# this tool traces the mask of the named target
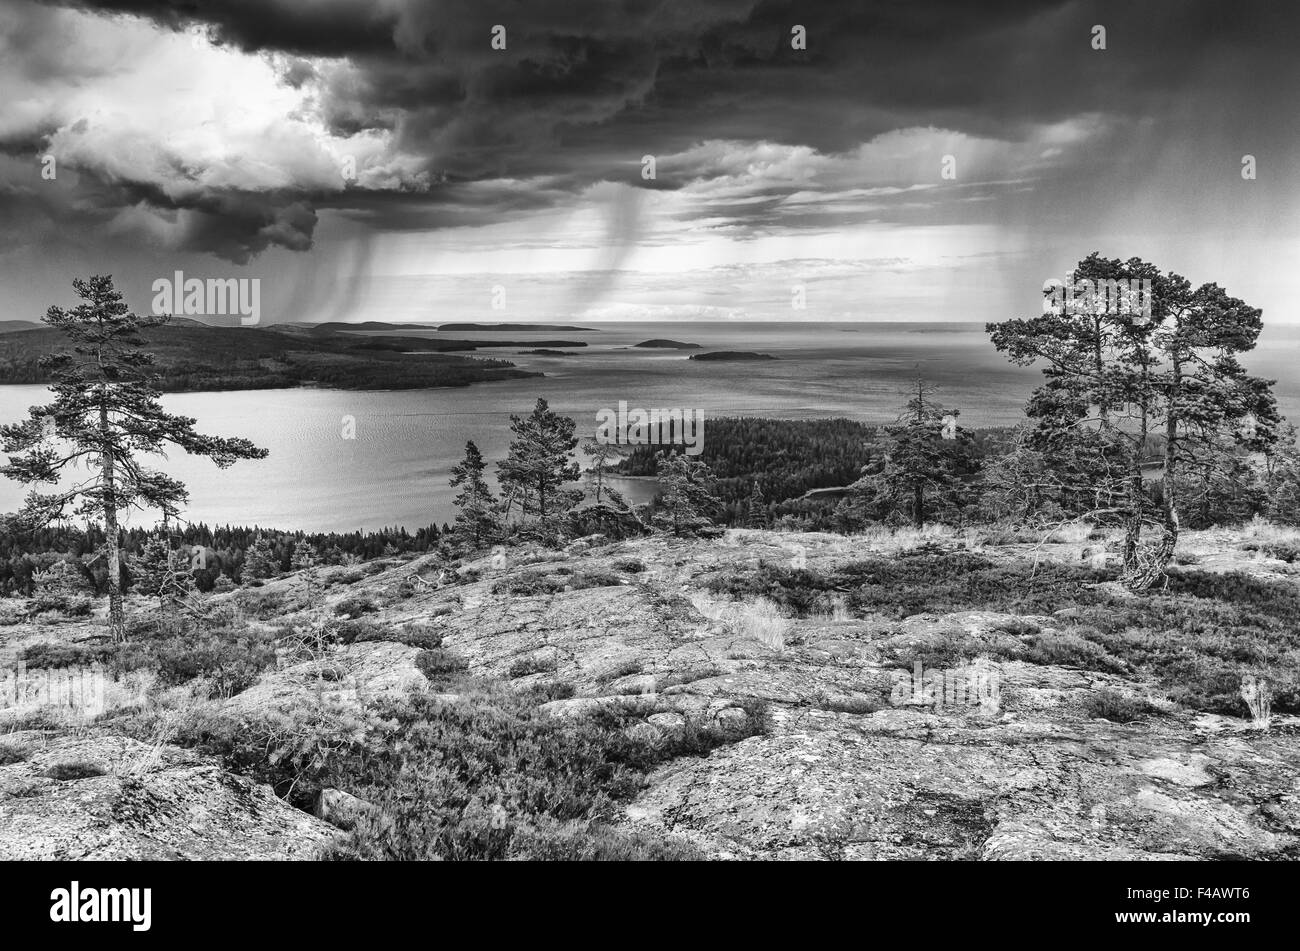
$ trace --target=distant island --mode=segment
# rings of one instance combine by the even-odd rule
[[[521,370],[506,360],[473,358],[457,355],[453,351],[472,352],[478,349],[527,346],[527,341],[475,341],[425,336],[378,336],[316,329],[308,326],[218,327],[183,319],[142,332],[155,359],[160,389],[169,392],[217,391],[312,386],[354,390],[415,389],[467,385],[483,381],[544,376],[539,372]],[[0,384],[44,384],[53,380],[41,359],[68,345],[63,332],[43,325],[25,332],[0,334]],[[541,341],[553,345],[571,345],[561,341]]]
[[[573,352],[543,348],[518,352],[517,355],[563,356],[568,356],[579,355]]]
[[[289,322],[267,325],[266,329],[287,333],[306,334],[321,336],[339,333],[351,333],[358,334],[386,332],[437,331],[437,326],[433,324],[407,323],[397,323],[378,321],[367,321],[354,323],[342,321],[329,321],[320,323],[304,322]]]
[[[688,359],[695,361],[751,361],[774,360],[779,359],[767,354],[739,351],[717,351],[707,353],[691,355]]]
[[[318,323],[298,321],[267,325],[267,329],[272,329],[282,332],[299,334],[324,335],[339,333],[400,333],[414,331],[457,332],[553,332],[560,331],[590,333],[600,332],[589,328],[560,325],[517,323],[485,324],[479,323],[449,323],[440,325],[431,323],[398,323],[372,320],[359,322],[330,321]]]
[[[689,350],[701,349],[701,345],[692,343],[687,343],[665,339],[653,339],[633,345],[638,348]]]
[[[440,325],[435,329],[441,332],[491,332],[495,331],[510,332],[556,332],[554,331],[593,333],[600,332],[589,328],[561,325],[518,323],[487,324],[473,323],[448,323]]]

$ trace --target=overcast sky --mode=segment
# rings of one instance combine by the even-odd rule
[[[1247,0],[802,2],[603,0],[211,0],[0,3],[0,319],[37,319],[50,303],[69,304],[73,276],[113,272],[136,310],[149,310],[153,280],[169,276],[262,278],[262,320],[573,320],[619,319],[994,320],[1034,313],[1042,284],[1094,249],[1113,257],[1141,256],[1198,282],[1217,281],[1279,323],[1300,321],[1300,221],[1298,4]],[[1256,180],[1242,178],[1243,155],[1255,156]],[[792,49],[793,26],[806,28],[806,50]],[[794,286],[805,287],[806,310],[791,309]],[[495,25],[505,26],[505,50],[492,48]],[[644,155],[655,156],[655,179],[643,178]],[[491,309],[496,286],[504,289],[504,310]]]

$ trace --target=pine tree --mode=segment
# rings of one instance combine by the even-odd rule
[[[53,377],[54,402],[31,408],[29,419],[0,428],[0,451],[10,456],[1,473],[26,485],[55,485],[55,491],[29,493],[21,514],[27,523],[41,525],[63,516],[70,505],[73,515],[102,520],[106,537],[110,628],[115,639],[124,640],[119,513],[132,507],[160,509],[165,515],[175,515],[189,496],[182,482],[139,463],[140,454],[162,455],[167,442],[193,455],[207,456],[223,469],[240,459],[263,458],[267,453],[245,439],[202,436],[194,430],[195,419],[166,413],[160,404],[153,362],[139,331],[165,323],[168,316],[140,316],[131,312],[107,275],[72,282],[83,303],[69,310],[51,306],[43,321],[67,335],[74,346],[46,358]],[[82,472],[65,491],[56,489],[62,475],[79,466]]]
[[[486,465],[476,445],[471,441],[466,443],[465,459],[452,469],[451,487],[461,489],[454,502],[458,510],[455,533],[459,539],[477,549],[495,540],[499,531],[495,501],[484,477]]]
[[[1035,447],[1067,460],[1086,477],[1075,489],[1100,496],[1098,511],[1118,517],[1126,526],[1123,581],[1133,590],[1147,590],[1159,581],[1174,553],[1180,530],[1180,488],[1185,474],[1223,466],[1225,454],[1267,451],[1277,440],[1280,420],[1269,382],[1246,374],[1236,355],[1253,349],[1262,327],[1261,312],[1210,283],[1194,289],[1186,278],[1139,259],[1105,259],[1095,252],[1077,264],[1071,282],[1091,281],[1097,287],[1149,281],[1148,301],[1141,314],[1114,305],[1109,293],[1077,307],[1054,307],[1036,317],[987,325],[995,346],[1021,366],[1042,362],[1045,381],[1032,395],[1025,412],[1035,423]],[[1148,491],[1144,473],[1152,462],[1160,464],[1160,492]],[[1143,546],[1142,533],[1150,525],[1161,532],[1154,546]]]
[[[1288,423],[1279,437],[1278,443],[1266,456],[1264,477],[1268,500],[1266,513],[1269,518],[1282,524],[1291,525],[1300,524],[1300,445],[1297,441],[1297,432],[1295,426]]]
[[[159,596],[163,588],[165,577],[169,569],[170,546],[166,535],[160,532],[150,536],[142,546],[140,554],[131,559],[130,566],[136,592],[142,595],[153,597]]]
[[[661,451],[658,458],[658,480],[662,490],[653,522],[679,536],[693,533],[712,524],[720,505],[716,495],[716,478],[705,461],[680,453]]]
[[[294,571],[300,571],[314,568],[320,563],[320,558],[313,545],[304,539],[295,544],[289,568]]]
[[[258,534],[252,546],[248,549],[242,571],[242,579],[246,582],[252,580],[262,580],[276,576],[279,572],[279,565],[269,541],[265,536]]]
[[[765,499],[757,479],[755,480],[749,497],[746,504],[745,528],[758,529],[765,527],[768,520]]]
[[[914,527],[923,528],[927,517],[926,498],[944,492],[954,485],[962,449],[969,449],[969,436],[954,426],[958,411],[949,411],[934,398],[934,388],[919,378],[912,384],[912,392],[895,424],[885,428],[883,440],[883,468],[870,480],[879,497],[908,510]]]
[[[319,595],[319,573],[317,569],[320,562],[320,556],[314,547],[305,539],[301,539],[295,545],[290,563],[290,569],[301,573],[303,581],[307,603],[316,603]]]
[[[618,460],[625,458],[625,452],[620,445],[599,440],[594,437],[588,437],[582,440],[582,451],[591,461],[591,468],[586,471],[585,475],[595,486],[595,504],[600,505],[606,492],[603,478],[607,468]]]
[[[499,481],[507,498],[507,511],[517,498],[525,515],[534,514],[542,521],[562,513],[574,499],[560,487],[577,479],[580,467],[569,457],[579,442],[574,435],[575,421],[550,411],[546,399],[539,398],[533,412],[527,417],[511,416],[511,429],[514,436],[506,460],[498,463]]]

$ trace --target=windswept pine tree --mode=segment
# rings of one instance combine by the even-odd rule
[[[543,522],[564,512],[574,501],[572,493],[564,491],[562,486],[579,478],[579,466],[570,456],[578,444],[574,420],[550,411],[546,399],[539,398],[532,413],[528,417],[511,416],[511,429],[514,436],[506,459],[498,464],[498,477],[505,499],[505,514],[517,502],[525,515],[535,515]]]
[[[183,483],[140,462],[143,455],[163,456],[166,444],[177,445],[189,454],[206,456],[222,469],[241,459],[265,458],[266,452],[245,439],[212,437],[196,433],[194,419],[168,413],[161,407],[152,358],[139,331],[168,322],[170,316],[142,316],[131,312],[108,275],[72,281],[82,303],[71,309],[50,306],[43,322],[65,333],[73,344],[43,361],[55,381],[49,386],[56,399],[47,405],[32,407],[26,421],[0,427],[0,450],[9,455],[9,462],[0,473],[27,485],[53,487],[45,491],[31,490],[19,515],[26,525],[42,525],[69,515],[101,520],[105,530],[110,629],[117,640],[125,637],[122,590],[119,514],[132,508],[160,510],[164,517],[175,516],[189,497]]]
[[[459,538],[476,549],[495,540],[499,533],[496,503],[485,478],[486,465],[480,452],[474,442],[470,441],[466,445],[464,460],[452,468],[451,488],[462,488],[455,500],[457,511],[455,531]]]
[[[1262,328],[1261,312],[1212,283],[1193,288],[1188,279],[1139,259],[1106,259],[1094,252],[1078,264],[1070,278],[1075,286],[1087,280],[1093,288],[1134,286],[1129,282],[1150,282],[1140,311],[1128,296],[1097,292],[1072,306],[1050,306],[1040,316],[987,325],[995,346],[1021,366],[1042,362],[1045,381],[1032,395],[1025,412],[1034,423],[1034,447],[1046,453],[1058,474],[1057,492],[1096,499],[1091,514],[1118,519],[1125,527],[1123,582],[1136,591],[1156,585],[1173,556],[1180,529],[1180,491],[1190,475],[1205,485],[1223,481],[1214,472],[1231,473],[1240,454],[1267,451],[1276,443],[1281,422],[1268,381],[1247,375],[1237,356],[1253,348]],[[1153,546],[1142,542],[1146,527],[1160,531]],[[1153,474],[1159,485],[1146,484]]]
[[[678,536],[695,533],[713,524],[713,520],[721,506],[716,494],[716,476],[703,460],[680,453],[660,451],[658,479],[662,491],[653,518],[654,523]]]

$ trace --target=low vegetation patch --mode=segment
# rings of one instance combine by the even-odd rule
[[[104,769],[93,763],[82,761],[72,761],[53,764],[44,771],[43,775],[57,781],[72,781],[102,776],[107,773]]]
[[[551,654],[545,655],[533,655],[519,659],[512,663],[509,669],[508,675],[512,680],[539,673],[556,671],[558,665],[555,657]]]
[[[551,576],[534,571],[520,573],[514,576],[495,581],[491,587],[491,594],[506,594],[527,597],[558,593],[570,583],[568,578]]]
[[[570,583],[570,589],[579,590],[592,588],[621,586],[624,582],[615,571],[599,569],[586,569],[575,573]]]
[[[468,670],[467,660],[442,647],[422,651],[415,659],[415,665],[425,676],[429,681],[440,682]]]
[[[1128,723],[1159,712],[1145,699],[1132,696],[1110,688],[1105,688],[1090,696],[1085,705],[1085,711],[1089,717],[1102,718],[1115,722]]]
[[[246,611],[259,620],[273,620],[288,614],[311,606],[302,599],[294,596],[288,592],[276,590],[277,591],[244,591],[240,593],[238,604]]]
[[[548,680],[530,684],[519,692],[519,696],[530,705],[539,706],[553,701],[570,699],[575,695],[576,689],[573,684],[554,680]]]
[[[443,633],[429,624],[416,623],[400,627],[378,622],[366,617],[354,620],[342,620],[334,623],[330,629],[330,640],[344,645],[365,642],[391,642],[426,649],[441,647]]]
[[[689,684],[701,680],[724,675],[724,671],[715,664],[702,667],[689,669],[668,674],[657,682],[657,688],[661,690],[674,686]]]
[[[699,755],[765,728],[765,712],[755,707],[743,728],[692,724],[669,739],[654,743],[627,729],[654,708],[638,703],[604,707],[587,717],[565,720],[545,716],[516,698],[492,694],[445,705],[421,696],[378,711],[386,726],[378,755],[367,759],[360,785],[352,791],[377,806],[327,858],[421,860],[581,858],[604,859],[679,859],[700,857],[691,847],[627,834],[614,825],[627,801],[644,787],[644,774],[661,762],[681,755]]]
[[[1038,632],[1035,623],[1002,625],[1002,631],[1022,639],[1022,646],[998,652],[1009,659],[1155,677],[1170,699],[1195,710],[1241,716],[1240,683],[1250,673],[1271,683],[1276,712],[1300,713],[1300,589],[1290,581],[1258,578],[1239,572],[1218,573],[1186,568],[1171,569],[1164,589],[1134,597],[1096,585],[1115,578],[1114,572],[1061,564],[995,563],[975,553],[911,551],[886,559],[866,559],[826,573],[762,563],[756,568],[719,575],[709,583],[710,590],[737,598],[767,598],[800,618],[815,613],[829,594],[839,594],[856,617],[871,614],[900,618],[919,613],[946,613],[977,610],[1036,615],[1055,615],[1068,627],[1061,633]],[[948,666],[982,650],[957,635],[895,654],[889,659],[905,667],[920,659],[925,665]]]
[[[479,680],[452,703],[422,692],[378,702],[373,708],[322,703],[231,717],[211,707],[195,712],[177,732],[176,741],[221,756],[227,767],[271,784],[279,795],[306,809],[325,786],[342,789],[375,806],[324,855],[332,859],[682,859],[702,857],[689,846],[630,833],[617,826],[624,804],[644,788],[646,774],[656,766],[678,756],[697,756],[768,730],[767,708],[757,702],[744,705],[746,717],[726,723],[688,721],[684,728],[670,732],[629,730],[658,709],[653,702],[630,700],[575,718],[552,718],[537,708],[552,697],[545,684],[522,692]]]
[[[1023,648],[1010,654],[1012,658],[1039,665],[1069,667],[1121,673],[1128,668],[1121,658],[1111,656],[1101,644],[1084,636],[1079,630],[1071,629],[1063,631],[1038,632],[1030,635],[1025,639]]]
[[[157,672],[158,684],[165,686],[176,686],[202,678],[208,682],[208,697],[227,698],[236,695],[256,683],[262,672],[276,663],[273,636],[245,628],[208,630],[186,638],[169,639],[156,644],[152,652],[152,660]]]
[[[361,596],[351,596],[343,599],[334,606],[333,610],[337,616],[355,620],[367,614],[377,613],[380,609],[372,598]]]
[[[1085,585],[1112,578],[1112,574],[1070,566],[1042,563],[1035,572],[1029,563],[1008,565],[995,563],[980,555],[967,552],[937,552],[918,549],[883,558],[872,558],[849,563],[834,572],[822,573],[761,562],[755,570],[715,578],[709,585],[711,590],[737,597],[768,597],[799,617],[807,617],[825,606],[829,595],[840,594],[849,612],[857,617],[871,612],[901,619],[922,612],[943,613],[970,610],[982,610],[1029,614],[1051,613],[1052,605],[1065,605],[1072,599],[1087,599],[1093,594]]]
[[[1266,542],[1262,543],[1246,543],[1241,546],[1242,550],[1254,552],[1289,563],[1294,563],[1300,556],[1300,546],[1292,542]]]
[[[86,667],[110,662],[116,652],[114,645],[104,644],[92,645],[39,643],[27,646],[23,651],[21,657],[22,663],[29,669],[56,669],[74,667]]]
[[[139,670],[153,670],[159,686],[174,687],[204,678],[209,697],[230,697],[250,687],[276,660],[273,636],[223,615],[200,621],[182,621],[156,614],[133,618],[125,644],[63,644],[41,643],[27,646],[20,658],[28,669],[56,669],[89,667],[99,663],[116,676]]]

